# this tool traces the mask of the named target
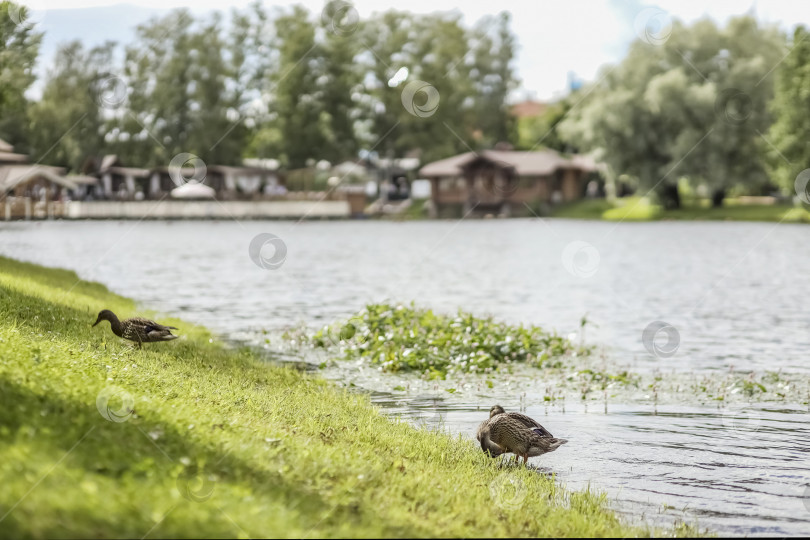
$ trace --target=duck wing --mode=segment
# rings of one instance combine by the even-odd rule
[[[538,422],[530,417],[521,413],[513,412],[509,412],[505,415],[523,424],[522,425],[531,430],[536,434],[542,437],[554,438],[552,434]]]
[[[140,339],[146,339],[155,341],[168,340],[178,338],[171,333],[171,329],[176,329],[176,327],[162,325],[152,320],[137,317],[129,319],[125,322],[137,328],[138,334],[145,337]]]
[[[490,419],[490,423],[487,429],[490,431],[492,441],[507,451],[521,455],[532,457],[538,456],[555,450],[568,441],[546,435],[547,431],[542,426],[536,427],[525,426],[525,421],[505,414],[499,414]]]
[[[163,325],[149,319],[138,317],[134,318],[128,319],[127,323],[128,322],[143,328],[145,329],[149,329],[149,331],[156,330],[176,330],[176,327]]]

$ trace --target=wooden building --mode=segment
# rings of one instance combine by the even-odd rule
[[[172,178],[172,174],[168,167],[155,168],[150,171],[150,185],[149,198],[160,198],[187,181],[196,180],[214,190],[216,198],[220,200],[257,200],[271,198],[279,193],[279,188],[284,186],[283,177],[278,170],[257,166],[239,166],[209,165],[203,170],[195,171],[193,167],[184,168],[175,173],[176,178]]]
[[[48,217],[61,210],[61,206],[78,186],[64,175],[64,168],[28,163],[28,156],[14,152],[13,146],[0,139],[0,209],[3,219],[41,217]]]
[[[529,215],[545,205],[576,200],[583,197],[587,178],[598,169],[594,161],[585,156],[564,157],[551,149],[533,152],[505,150],[485,150],[480,152],[469,152],[431,163],[421,167],[420,175],[431,181],[431,211],[434,217],[461,216],[469,213],[503,215]]]
[[[95,160],[91,159],[85,164],[84,173],[97,177],[99,181],[88,194],[88,198],[114,200],[140,200],[147,198],[149,170],[144,168],[126,167],[116,155],[109,154],[102,157],[97,164]]]
[[[238,166],[208,165],[195,171],[194,167],[184,167],[173,172],[168,166],[149,169],[124,166],[116,155],[107,155],[99,160],[89,158],[83,169],[85,174],[98,178],[96,185],[86,189],[83,199],[110,200],[157,200],[170,196],[173,190],[192,180],[196,180],[213,189],[217,200],[248,200],[270,198],[280,193],[284,183],[283,175],[276,168],[270,168],[261,163],[251,166]]]

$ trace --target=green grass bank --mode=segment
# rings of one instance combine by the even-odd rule
[[[686,200],[680,209],[667,210],[640,197],[628,197],[612,202],[602,199],[576,201],[556,208],[550,217],[615,221],[691,220],[716,221],[754,221],[800,223],[810,223],[810,213],[806,208],[779,204],[768,205],[762,204],[749,204],[734,198],[727,199],[721,207],[713,208],[708,200]]]
[[[294,370],[270,365],[248,349],[228,350],[205,330],[171,318],[182,338],[169,343],[146,344],[141,352],[111,334],[107,323],[91,329],[97,311],[108,307],[124,318],[136,314],[135,304],[95,283],[80,282],[75,273],[0,258],[0,536],[9,538],[120,537],[194,537],[499,536],[643,536],[657,532],[621,523],[597,493],[566,491],[550,479],[529,470],[505,466],[485,456],[472,442],[425,430],[384,417],[364,396],[347,393],[321,380]],[[693,532],[685,527],[665,534]]]

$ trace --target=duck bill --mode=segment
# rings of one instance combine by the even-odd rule
[[[97,318],[96,322],[90,327],[94,327],[102,320],[101,318]]]

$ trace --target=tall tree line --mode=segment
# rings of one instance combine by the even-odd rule
[[[9,84],[0,85],[0,136],[46,162],[79,170],[88,156],[115,153],[130,166],[166,166],[175,154],[194,153],[208,163],[237,164],[245,157],[275,158],[293,169],[323,158],[333,162],[356,158],[361,149],[397,158],[410,153],[432,160],[472,148],[482,148],[503,140],[514,142],[515,130],[507,106],[508,93],[517,85],[512,65],[516,45],[507,13],[492,17],[467,28],[456,14],[424,15],[389,10],[361,21],[349,2],[333,0],[318,14],[299,6],[269,9],[257,2],[245,9],[199,17],[182,8],[137,26],[135,42],[88,48],[78,41],[62,44],[42,84],[42,96],[31,102],[24,95],[34,81],[33,68],[42,36],[29,26],[17,24],[7,13],[26,9],[7,1],[1,3],[0,61]],[[417,108],[438,94],[438,106],[423,114],[413,114],[403,102],[403,92],[419,80],[427,84],[412,97]]]
[[[785,53],[785,35],[775,26],[762,25],[749,15],[732,19],[723,29],[707,18],[688,26],[676,20],[666,38],[659,40],[639,39],[632,44],[626,58],[618,65],[606,67],[596,83],[580,91],[581,101],[557,127],[563,138],[581,149],[595,151],[614,173],[634,178],[641,192],[654,192],[665,207],[680,207],[678,184],[680,179],[709,188],[715,205],[720,205],[729,190],[744,189],[750,192],[767,188],[769,181],[762,157],[767,143],[763,136],[773,121],[768,105],[774,98],[774,73],[780,71],[780,61]]]

